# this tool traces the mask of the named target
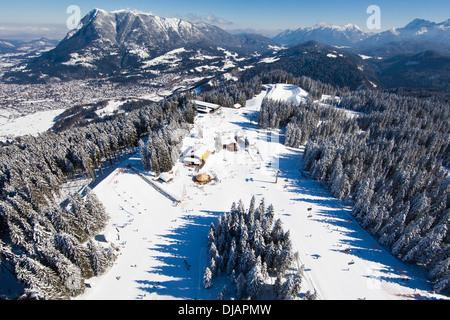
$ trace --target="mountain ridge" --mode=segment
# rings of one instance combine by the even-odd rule
[[[221,56],[224,65],[234,56],[234,63],[241,59],[250,57],[255,53],[262,54],[268,52],[276,43],[265,37],[253,35],[233,35],[215,26],[204,23],[195,24],[176,18],[162,18],[152,14],[126,10],[113,11],[109,12],[101,9],[94,9],[82,18],[77,28],[69,32],[63,40],[53,49],[30,61],[27,61],[19,71],[5,74],[6,79],[13,81],[49,81],[49,79],[65,80],[74,79],[115,77],[128,73],[138,72],[152,60],[174,50],[199,44],[206,55],[217,55],[217,48],[223,48]],[[179,58],[186,61],[193,60],[198,50],[191,50]],[[153,70],[154,75],[162,70]],[[198,65],[192,67],[201,67],[200,60]]]
[[[383,86],[378,80],[376,74],[376,70],[373,64],[363,59],[356,54],[339,49],[335,47],[315,41],[308,41],[282,50],[271,56],[271,63],[259,63],[253,68],[246,71],[248,78],[266,72],[278,70],[282,70],[291,74],[295,77],[306,76],[324,83],[333,85],[337,87],[348,87],[352,89],[365,88],[371,89]]]
[[[400,55],[387,59],[377,60],[376,65],[380,68],[379,78],[387,88],[407,87],[408,88],[418,88],[437,89],[445,91],[450,91],[450,73],[447,71],[450,70],[450,57],[433,50],[429,50],[413,55]]]
[[[32,57],[4,72],[2,81],[14,83],[28,83],[96,79],[125,82],[143,79],[153,86],[161,86],[170,91],[192,88],[222,75],[226,78],[235,77],[240,71],[252,68],[256,73],[278,68],[299,76],[303,75],[338,86],[347,86],[353,88],[375,88],[392,87],[400,83],[413,87],[447,88],[439,84],[439,80],[448,79],[446,69],[436,68],[438,61],[448,62],[445,58],[427,54],[422,57],[419,65],[409,63],[408,56],[419,54],[426,51],[437,51],[447,56],[450,51],[450,44],[421,40],[408,40],[406,36],[418,36],[429,34],[443,36],[437,31],[442,30],[445,37],[450,28],[450,20],[436,23],[421,19],[415,19],[402,28],[395,29],[370,36],[352,23],[341,26],[333,26],[323,23],[302,30],[310,34],[323,30],[336,41],[344,41],[349,47],[337,49],[337,44],[327,44],[326,39],[306,41],[287,48],[280,47],[275,41],[260,35],[252,34],[233,35],[218,27],[203,22],[193,23],[176,18],[162,18],[149,13],[126,10],[107,11],[100,9],[94,9],[82,18],[78,27],[68,32],[65,38],[53,49]],[[14,45],[5,42],[4,46],[7,50]],[[294,35],[289,30],[279,35]],[[391,39],[397,33],[397,38],[388,42],[383,42]],[[376,40],[372,45],[370,39],[375,36]],[[429,72],[421,67],[430,66]],[[397,60],[387,60],[398,56]]]
[[[341,26],[330,25],[325,23],[320,23],[312,27],[301,28],[294,30],[286,30],[273,38],[274,41],[282,45],[294,45],[309,41],[316,41],[330,45],[343,46],[352,45],[368,37],[369,35],[363,31],[357,26],[351,23]]]
[[[417,18],[401,28],[394,28],[378,33],[365,32],[356,25],[349,23],[343,26],[330,25],[326,23],[320,23],[312,27],[299,28],[294,30],[285,30],[272,39],[282,45],[293,45],[312,40],[321,42],[330,45],[342,46],[369,45],[383,44],[394,41],[409,40],[418,40],[431,41],[450,44],[450,19],[438,23],[423,19]]]

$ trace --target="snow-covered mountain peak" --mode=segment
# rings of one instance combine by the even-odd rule
[[[162,57],[169,52],[186,47],[186,51],[181,53],[176,57],[178,64],[165,64],[166,69],[182,71],[191,70],[206,66],[193,64],[189,56],[195,49],[200,48],[205,56],[219,56],[228,62],[227,54],[223,53],[217,54],[217,47],[225,48],[233,57],[239,55],[240,59],[255,53],[263,54],[269,51],[276,43],[262,36],[242,35],[233,35],[215,26],[204,23],[196,24],[176,18],[159,17],[151,13],[132,10],[122,10],[108,11],[96,8],[82,18],[77,28],[71,30],[60,44],[48,54],[38,57],[27,65],[27,75],[33,74],[68,79],[94,78],[129,73],[142,73],[142,66],[160,66],[154,61],[168,61]],[[162,66],[158,70],[145,68],[149,76],[161,72]],[[218,70],[223,70],[221,65],[213,67]],[[236,66],[229,62],[227,66]],[[14,76],[22,77],[22,73]]]
[[[363,32],[358,26],[350,22],[342,26],[334,25],[332,25],[326,22],[323,21],[318,23],[313,27],[310,27],[306,29],[312,30],[321,29],[321,30],[326,29],[330,29],[342,31],[353,30],[357,30]],[[293,31],[291,30],[286,30],[291,32]]]
[[[311,40],[333,45],[343,46],[344,45],[351,45],[368,37],[370,35],[360,29],[356,24],[348,23],[342,26],[331,25],[326,22],[320,22],[312,27],[300,28],[296,30],[286,30],[275,37],[274,40],[284,45],[293,45],[304,42],[311,41]]]
[[[415,19],[405,26],[400,28],[394,28],[375,34],[362,42],[365,45],[378,45],[398,41],[408,41],[412,40],[417,41],[424,41],[440,43],[450,43],[450,27],[448,26],[449,20],[439,23],[433,22],[423,19]]]
[[[433,22],[423,19],[417,19],[413,20],[404,27],[394,28],[378,33],[371,33],[363,31],[360,27],[352,23],[348,23],[342,26],[331,25],[326,22],[321,22],[311,27],[301,28],[294,30],[285,30],[275,37],[273,39],[280,44],[285,45],[294,45],[312,40],[331,45],[344,46],[352,46],[356,44],[370,45],[381,44],[396,41],[414,40],[427,41],[442,43],[450,43],[450,18],[440,23]]]
[[[432,22],[424,19],[420,19],[419,18],[415,19],[406,25],[403,29],[414,30],[416,30],[421,29],[425,27],[429,27],[435,24],[435,23]]]
[[[341,27],[344,30],[357,30],[363,32],[361,28],[359,28],[356,24],[350,23],[348,23]]]
[[[150,12],[146,12],[138,10],[132,10],[121,9],[117,10],[114,10],[109,13],[115,14],[118,13],[128,13],[136,15],[145,15],[154,16],[154,14]]]

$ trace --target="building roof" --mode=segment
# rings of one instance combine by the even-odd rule
[[[210,103],[198,100],[195,100],[193,101],[197,106],[198,111],[203,111],[207,112],[214,111],[220,108],[221,108],[221,106],[217,104]]]
[[[202,164],[201,163],[201,160],[197,158],[194,158],[188,157],[183,160],[186,163],[192,163],[198,165]]]
[[[165,182],[169,182],[169,181],[173,180],[173,175],[172,175],[168,173],[161,173],[159,177],[159,179],[160,179]]]
[[[195,162],[190,160],[194,159],[203,159],[208,157],[209,155],[207,146],[201,143],[196,143],[186,152],[184,160],[186,162]]]
[[[222,144],[224,145],[233,144],[231,143],[236,143],[236,141],[234,137],[235,136],[230,133],[226,134],[225,134],[221,137],[222,141]]]
[[[211,179],[211,177],[209,175],[205,174],[200,174],[196,176],[196,181],[204,183],[210,181]]]
[[[193,101],[198,105],[199,105],[215,109],[217,109],[221,107],[220,105],[206,102],[198,100]]]

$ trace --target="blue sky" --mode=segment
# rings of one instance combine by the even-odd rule
[[[366,30],[366,22],[370,15],[366,13],[368,5],[378,5],[381,10],[381,26],[383,30],[395,27],[402,27],[415,18],[421,18],[437,22],[441,22],[450,18],[450,1],[444,0],[309,0],[259,0],[255,1],[243,0],[229,0],[225,1],[209,0],[130,0],[126,1],[114,0],[63,0],[59,1],[51,0],[22,0],[10,1],[2,0],[0,15],[0,38],[11,38],[28,35],[33,38],[39,35],[55,38],[62,38],[67,31],[66,21],[69,16],[66,12],[68,6],[73,5],[79,6],[83,16],[94,8],[101,8],[106,10],[131,9],[148,12],[164,17],[176,17],[194,22],[200,20],[214,24],[227,30],[253,30],[263,33],[273,34],[286,29],[296,29],[301,27],[312,26],[320,22],[325,22],[336,25],[341,25],[351,22]]]

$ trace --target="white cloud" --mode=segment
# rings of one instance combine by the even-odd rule
[[[202,17],[195,14],[190,13],[186,15],[187,20],[188,20],[195,23],[201,22],[205,22],[210,24],[227,25],[233,25],[233,22],[224,19],[216,16],[210,12],[206,17]]]
[[[316,26],[321,27],[328,27],[332,26],[328,23],[324,21],[321,21],[317,23]]]
[[[68,31],[65,25],[25,25],[5,24],[0,26],[0,39],[15,40],[31,40],[38,39],[44,37],[50,39],[60,40],[66,35]]]
[[[189,12],[186,16],[187,20],[188,20],[195,23],[202,22],[203,22],[203,18],[194,14],[190,13]]]
[[[241,34],[245,33],[250,34],[259,34],[269,38],[272,38],[284,31],[283,29],[270,29],[250,28],[237,28],[233,29],[223,29],[232,34]]]
[[[233,23],[224,19],[217,17],[210,13],[206,18],[207,21],[212,24],[230,25],[234,24]]]

